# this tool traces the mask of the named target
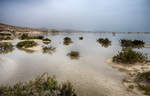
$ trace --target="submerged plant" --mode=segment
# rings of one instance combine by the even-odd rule
[[[15,45],[19,48],[27,48],[36,46],[38,44],[34,41],[22,41],[16,44],[18,45]]]
[[[123,39],[122,41],[121,39],[121,46],[124,47],[129,47],[136,48],[140,48],[144,47],[145,42],[140,40],[127,40]]]
[[[50,42],[52,41],[48,38],[44,38],[46,39],[43,39],[43,43],[46,44],[52,43]]]
[[[58,82],[55,78],[48,75],[48,73],[45,73],[40,76],[39,76],[32,80],[25,82],[21,82],[16,84],[12,86],[0,86],[0,96],[77,96],[74,89],[73,88],[72,84],[69,82],[62,83],[58,83]]]
[[[5,42],[1,42],[0,45],[0,54],[6,54],[13,51],[14,49],[12,44],[10,43]]]
[[[108,47],[111,45],[111,41],[107,38],[100,38],[96,41],[99,43],[103,46],[107,48]]]
[[[145,95],[150,95],[150,71],[146,72],[140,73],[137,75],[136,81],[137,85],[138,85],[139,89],[143,90]]]
[[[54,50],[57,48],[50,46],[47,46],[43,47],[43,53],[47,53],[51,54],[56,51]]]
[[[71,42],[72,44],[72,42],[71,38],[67,37],[65,37],[64,40],[64,45],[69,45]]]
[[[68,57],[69,55],[71,59],[77,59],[81,56],[80,55],[78,51],[71,51],[71,52],[67,54]]]
[[[133,64],[138,62],[142,63],[146,61],[147,60],[147,56],[142,53],[134,51],[131,49],[126,49],[128,50],[123,50],[113,57],[113,62],[120,63],[129,64]]]

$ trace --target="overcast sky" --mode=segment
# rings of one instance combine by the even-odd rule
[[[94,31],[98,31],[129,32],[150,32],[150,0],[0,0],[0,23],[12,24],[13,25],[29,27],[41,28],[58,29],[71,29],[75,30]]]

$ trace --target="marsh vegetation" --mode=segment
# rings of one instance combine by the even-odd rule
[[[44,38],[43,41],[44,44],[48,44],[51,43],[51,40],[48,38]]]
[[[111,45],[111,41],[107,38],[99,38],[97,41],[98,43],[102,45],[102,46],[107,48],[108,47]]]
[[[34,41],[20,41],[22,42],[18,42],[16,46],[19,48],[26,48],[33,47],[37,45],[39,45]]]
[[[41,36],[30,36],[27,34],[23,34],[19,37],[21,40],[32,39],[43,39],[45,37]]]
[[[64,40],[64,45],[69,45],[71,42],[72,44],[72,42],[71,38],[67,37],[65,37]]]
[[[1,42],[0,45],[0,54],[6,54],[13,51],[14,49],[13,45],[10,43],[5,42]]]
[[[137,83],[139,89],[143,91],[145,95],[150,95],[150,71],[146,71],[148,72],[143,72],[138,74],[136,79],[136,83]]]
[[[12,40],[12,35],[8,33],[0,33],[0,40]]]
[[[43,53],[46,53],[51,54],[56,51],[56,48],[51,46],[47,46],[43,47]]]
[[[72,51],[66,55],[68,56],[72,59],[79,59],[80,55],[81,54],[77,51]]]
[[[73,88],[72,84],[69,82],[68,81],[63,83],[58,83],[58,82],[55,78],[48,75],[48,73],[45,73],[41,75],[36,77],[35,79],[25,82],[20,82],[12,86],[0,86],[0,96],[77,96],[74,89]]]
[[[83,40],[83,37],[79,37],[79,40]]]
[[[138,62],[142,63],[146,61],[147,60],[147,56],[145,54],[138,52],[135,51],[131,49],[126,49],[128,50],[123,50],[113,57],[113,62],[127,64],[133,64]]]
[[[121,46],[124,47],[138,48],[140,48],[144,47],[145,42],[141,40],[127,40],[123,39],[119,42],[121,42]]]

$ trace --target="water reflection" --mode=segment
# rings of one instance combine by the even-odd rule
[[[66,37],[64,39],[64,45],[68,45],[72,43],[73,43],[71,39],[72,38]]]
[[[106,48],[110,46],[111,45],[111,41],[107,38],[99,38],[97,41],[98,43],[102,45],[102,46]]]
[[[68,56],[72,59],[79,59],[80,55],[81,54],[77,51],[72,51],[66,55]]]
[[[50,48],[50,51],[50,52],[46,50],[44,54],[43,55],[43,50],[36,52],[33,54],[22,54],[22,51],[14,50],[13,54],[1,55],[1,57],[6,57],[11,59],[15,61],[17,65],[17,68],[15,68],[15,74],[11,74],[12,71],[9,71],[9,67],[10,69],[14,67],[16,67],[10,63],[9,62],[10,65],[5,67],[6,69],[7,70],[3,70],[3,66],[1,67],[0,65],[0,76],[2,79],[0,79],[0,83],[2,84],[15,83],[12,81],[17,81],[30,79],[34,76],[35,76],[44,72],[48,72],[49,74],[54,75],[60,80],[67,80],[72,81],[77,89],[79,96],[92,96],[94,93],[94,96],[110,96],[110,94],[114,94],[111,96],[122,96],[122,94],[127,94],[122,85],[121,81],[123,77],[122,73],[118,72],[118,70],[114,69],[106,63],[106,59],[113,57],[117,52],[122,50],[122,48],[119,41],[121,39],[130,39],[128,40],[135,39],[143,40],[146,42],[150,42],[150,38],[149,40],[150,34],[145,34],[141,35],[135,34],[116,34],[115,38],[112,34],[86,33],[75,33],[71,34],[59,34],[54,36],[50,34],[44,37],[51,38],[52,41],[55,41],[51,43],[57,48],[57,51],[52,55],[46,55],[53,52],[51,49],[54,49],[54,47]],[[108,38],[113,41],[111,42],[112,46],[108,48],[104,48],[97,46],[100,43],[94,42],[97,40],[94,38],[98,38],[100,37],[104,38]],[[63,37],[70,37],[73,41],[73,43],[69,46],[65,46],[59,43],[65,38]],[[150,57],[150,53],[148,48],[144,48],[142,49],[133,49],[136,50],[141,51],[148,54]],[[41,46],[48,46],[49,45],[45,45],[41,42],[36,42]],[[84,36],[84,40],[81,42],[78,38],[82,36]],[[9,80],[5,79],[6,75],[8,76],[9,74]],[[7,67],[9,72],[4,72],[8,70],[7,69]],[[109,81],[107,84],[104,82]],[[3,78],[5,82],[2,81]],[[71,52],[74,51],[76,52]],[[119,88],[119,93],[118,91]]]
[[[36,51],[25,48],[21,48],[17,47],[18,49],[27,53],[31,53],[30,54],[35,52]]]
[[[14,48],[14,46],[10,43],[5,42],[1,42],[0,45],[0,54],[6,54],[10,52],[13,52]]]

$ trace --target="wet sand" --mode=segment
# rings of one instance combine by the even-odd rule
[[[136,77],[138,73],[146,72],[150,70],[150,62],[142,63],[138,63],[131,65],[120,64],[114,63],[113,64],[112,59],[107,59],[106,62],[111,66],[120,70],[124,70],[125,73],[126,71],[126,76],[124,77],[123,82],[122,82],[124,86],[125,86],[128,91],[132,91],[131,92],[136,94],[140,96],[144,96],[146,95],[142,94],[142,91],[137,88],[137,85],[135,81]],[[130,86],[133,86],[131,89]]]

